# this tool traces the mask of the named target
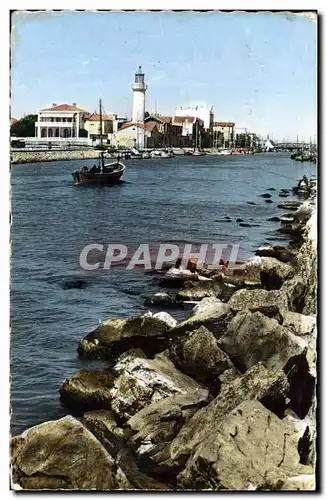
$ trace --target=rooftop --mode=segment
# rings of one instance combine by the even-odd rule
[[[145,127],[147,131],[152,132],[157,125],[158,125],[156,121],[150,121],[145,123]]]
[[[184,122],[189,123],[195,123],[196,119],[195,117],[183,116],[174,116],[173,119],[173,123],[183,124]]]
[[[128,128],[132,126],[136,126],[141,128],[146,129],[145,124],[141,122],[126,122],[120,127],[118,131]]]
[[[213,126],[226,127],[234,127],[235,125],[235,123],[233,122],[215,122],[214,121]]]
[[[89,121],[100,121],[100,115],[96,113],[92,113],[88,118]],[[114,114],[103,114],[102,116],[102,120],[105,121],[110,120],[110,121],[114,119]]]
[[[76,106],[76,104],[62,104],[58,105],[54,104],[52,107],[48,108],[41,109],[41,111],[70,111],[81,112],[85,112],[87,111],[83,109]]]

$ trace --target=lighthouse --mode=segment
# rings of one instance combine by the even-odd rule
[[[138,70],[135,74],[135,81],[132,86],[133,94],[133,101],[132,122],[144,122],[145,106],[145,93],[147,89],[147,85],[145,83],[144,78],[144,74],[140,65]]]

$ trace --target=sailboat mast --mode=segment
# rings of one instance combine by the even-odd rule
[[[100,97],[99,102],[99,119],[100,117],[99,124],[100,143],[100,149],[101,167],[101,172],[105,171],[104,170],[104,164],[103,149],[102,130],[103,132],[102,121],[102,101]]]
[[[100,121],[99,126],[100,144],[102,150],[103,141],[102,143],[102,140],[102,108],[102,101],[103,100],[99,99],[99,116],[100,118],[99,123]]]

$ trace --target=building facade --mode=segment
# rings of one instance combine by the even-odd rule
[[[200,119],[203,123],[204,129],[208,130],[212,129],[214,119],[214,115],[213,106],[204,106],[196,105],[198,106],[180,107],[176,107],[175,112],[175,117],[191,117]]]
[[[89,113],[83,109],[76,106],[76,103],[71,104],[63,104],[59,105],[53,103],[52,107],[43,109],[38,112],[38,118],[35,124],[35,136],[38,138],[80,138],[80,130],[84,129],[85,121],[89,115]]]
[[[151,134],[146,128],[144,123],[127,122],[120,127],[116,132],[112,134],[112,139],[111,144],[116,147],[130,148],[143,149],[146,147],[147,139]]]
[[[234,144],[235,138],[235,122],[213,122],[213,147],[232,148]]]
[[[100,140],[100,114],[94,113],[85,118],[84,127],[88,134],[88,138],[94,142]],[[115,129],[117,130],[117,116],[113,114],[106,114],[102,115],[102,127],[101,136],[104,141],[108,142]]]

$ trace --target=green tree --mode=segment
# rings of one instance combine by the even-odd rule
[[[35,123],[37,120],[37,115],[32,114],[28,115],[27,115],[23,118],[10,126],[10,132],[11,136],[18,137],[34,137],[35,135]]]

